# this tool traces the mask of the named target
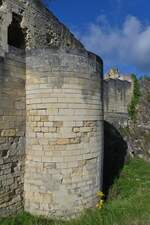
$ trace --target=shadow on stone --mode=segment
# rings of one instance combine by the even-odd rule
[[[117,129],[111,124],[105,121],[104,124],[104,157],[103,184],[103,190],[107,197],[109,189],[114,182],[115,179],[119,177],[121,171],[124,165],[127,153],[127,144]]]

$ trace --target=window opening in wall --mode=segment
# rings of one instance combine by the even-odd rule
[[[3,0],[0,0],[0,6],[2,6],[3,2]]]
[[[8,28],[8,45],[14,46],[14,47],[22,49],[25,49],[25,32],[24,34],[22,27],[21,29],[21,25],[22,17],[21,16],[15,13],[13,13],[12,17],[12,21]]]

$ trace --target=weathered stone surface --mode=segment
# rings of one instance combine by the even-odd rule
[[[85,48],[53,14],[44,8],[40,1],[20,0],[5,0],[0,7],[0,103],[0,191],[0,215],[5,216],[13,214],[23,208],[33,214],[48,216],[70,217],[80,213],[85,208],[96,206],[96,193],[101,187],[101,174],[103,147],[103,115],[102,92],[102,78],[103,64],[101,59],[97,56],[91,53],[87,52]],[[79,132],[75,132],[75,129],[79,127]]]
[[[150,161],[150,109],[150,78],[148,77],[144,77],[139,81],[140,93],[141,93],[139,101],[139,102],[137,106],[136,116],[135,114],[136,120],[134,121],[130,121],[128,128],[129,129],[121,129],[121,133],[126,141],[128,145],[128,152],[131,157],[139,157],[144,159]]]
[[[59,22],[57,18],[42,5],[40,0],[33,1],[27,0],[15,1],[17,0],[5,0],[0,8],[0,19],[1,23],[0,28],[0,47],[1,51],[0,55],[4,55],[5,52],[8,52],[7,33],[8,26],[12,23],[14,13],[21,16],[21,27],[25,35],[26,45],[27,49],[40,48],[53,48],[54,51],[61,48],[72,49],[83,51],[85,51],[84,46],[77,40],[74,37],[70,32],[63,24]],[[56,64],[60,64],[56,56],[54,60]]]
[[[133,90],[133,88],[132,83],[126,80],[121,80],[117,78],[113,79],[108,79],[104,80],[104,110],[105,120],[109,122],[118,128],[118,127],[123,126],[127,126],[129,118],[128,115],[128,105],[130,104],[132,96]]]
[[[24,168],[25,146],[25,58],[22,54],[22,51],[15,49],[10,49],[9,54],[8,52],[4,59],[0,64],[0,81],[0,105],[1,109],[0,120],[0,216],[8,216],[13,214],[23,208],[23,182]]]
[[[74,52],[69,53],[65,51],[57,52],[53,53],[52,49],[40,50],[35,49],[35,53],[31,53],[27,55],[26,92],[27,126],[26,130],[27,134],[27,156],[25,170],[25,209],[30,212],[36,214],[64,217],[72,216],[79,213],[82,209],[90,207],[95,207],[96,201],[96,192],[101,188],[100,175],[103,146],[102,142],[103,134],[103,116],[101,96],[102,85],[101,69],[102,65],[96,56],[88,53],[81,54]],[[97,74],[94,79],[90,79],[93,73]],[[44,110],[42,113],[45,116],[40,116],[42,108]],[[43,169],[39,169],[39,162]],[[57,63],[54,61],[57,55]],[[39,196],[39,198],[36,197],[36,192]],[[47,201],[47,205],[42,203]],[[95,66],[99,63],[99,67]],[[50,62],[54,62],[52,65]]]

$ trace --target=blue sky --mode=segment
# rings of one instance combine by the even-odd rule
[[[58,18],[71,29],[72,32],[83,42],[87,49],[96,53],[103,58],[106,72],[110,67],[118,67],[122,73],[128,74],[129,73],[135,73],[139,75],[146,74],[150,74],[150,4],[149,0],[71,0],[73,1],[65,0],[53,0],[49,6],[49,7]]]

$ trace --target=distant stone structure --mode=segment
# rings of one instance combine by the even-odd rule
[[[127,81],[132,83],[131,75],[125,75],[120,73],[118,68],[112,68],[107,72],[109,73],[105,74],[104,78],[105,80],[114,79],[118,79],[123,81]]]
[[[131,99],[133,91],[133,86],[132,82],[131,75],[126,76],[121,74],[120,73],[118,69],[110,69],[110,71],[105,75],[104,80],[104,95],[103,93],[104,99],[104,116],[105,120],[109,122],[118,128],[118,127],[123,126],[127,126],[129,118],[128,115],[128,107],[131,101]]]
[[[105,76],[105,79],[119,79],[120,78],[120,74],[118,68],[111,68]]]
[[[95,207],[97,201],[96,192],[100,190],[102,185],[103,137],[103,115],[102,92],[102,78],[103,64],[101,59],[94,54],[87,51],[84,47],[56,17],[44,7],[39,0],[0,0],[0,7],[0,121],[0,216],[8,216],[16,213],[23,209],[33,214],[38,215],[60,217],[72,217],[81,212],[84,208]]]

